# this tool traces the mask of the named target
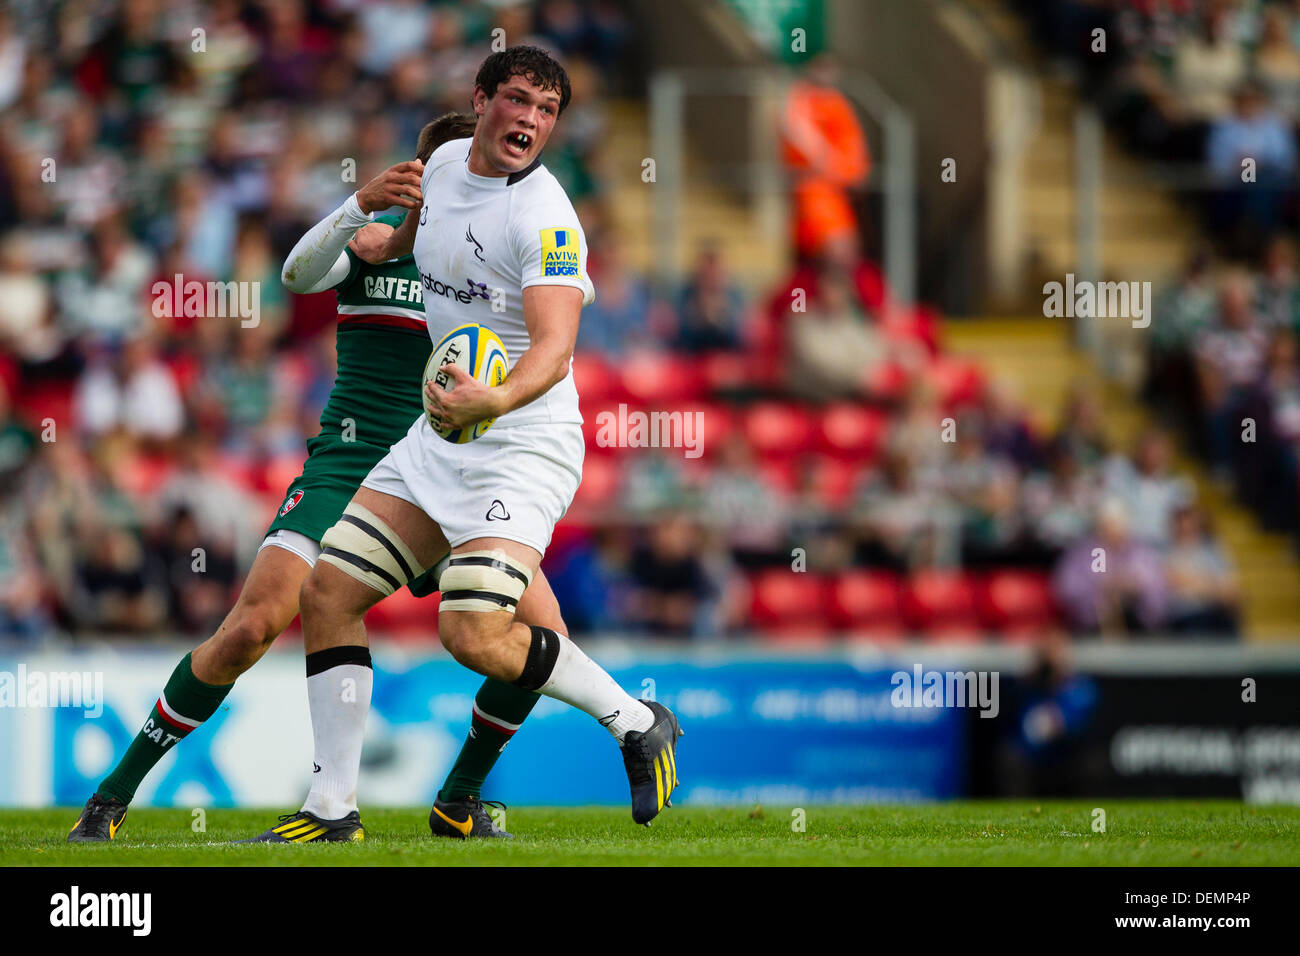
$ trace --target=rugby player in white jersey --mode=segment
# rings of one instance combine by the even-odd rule
[[[515,610],[580,482],[584,443],[571,363],[581,307],[595,298],[586,270],[586,239],[568,197],[539,157],[570,95],[568,76],[557,62],[537,47],[517,46],[488,56],[478,71],[472,104],[479,120],[472,138],[450,141],[435,151],[423,168],[421,194],[438,199],[407,219],[386,241],[383,258],[413,253],[421,278],[429,336],[435,343],[456,326],[475,321],[498,333],[512,362],[506,381],[491,389],[450,364],[451,387],[425,386],[433,411],[445,425],[463,427],[494,417],[494,426],[475,441],[457,445],[441,439],[422,415],[369,473],[339,521],[322,538],[322,554],[302,589],[300,600],[308,671],[326,692],[309,695],[317,771],[302,811],[303,821],[342,831],[361,826],[355,798],[371,672],[363,616],[371,606],[451,552],[440,579],[439,638],[456,660],[478,673],[569,703],[594,717],[619,743],[630,785],[633,819],[646,825],[668,802],[676,783],[675,745],[682,731],[666,706],[633,698],[568,638],[548,628],[516,621]]]

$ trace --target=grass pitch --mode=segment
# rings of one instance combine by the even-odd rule
[[[512,841],[453,841],[429,836],[426,808],[364,810],[367,833],[364,843],[236,846],[223,842],[255,835],[275,823],[279,810],[207,810],[204,833],[193,832],[191,810],[132,808],[114,844],[72,845],[63,842],[80,809],[0,810],[0,866],[259,866],[735,865],[1150,866],[1300,865],[1300,807],[1258,807],[1226,802],[1092,800],[1087,802],[959,802],[928,805],[808,808],[801,832],[791,808],[732,809],[680,807],[664,811],[649,829],[634,825],[626,808],[510,808],[505,824],[517,837]],[[1093,808],[1105,809],[1105,832],[1093,831]]]

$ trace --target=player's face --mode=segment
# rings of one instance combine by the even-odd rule
[[[481,88],[475,90],[474,107],[480,118],[475,134],[476,146],[484,163],[493,171],[489,174],[506,175],[526,169],[537,157],[547,142],[558,115],[560,100],[558,92],[542,90],[521,76],[513,76],[498,86],[496,94],[489,99]]]

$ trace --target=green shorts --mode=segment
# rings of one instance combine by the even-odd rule
[[[267,535],[280,530],[295,531],[318,543],[327,530],[336,523],[374,465],[387,454],[388,448],[358,441],[344,441],[337,435],[319,435],[307,441],[308,456],[301,475],[290,482],[281,506],[266,531]],[[407,585],[415,596],[424,597],[438,589],[429,569]]]

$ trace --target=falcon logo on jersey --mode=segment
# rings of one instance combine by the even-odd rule
[[[278,513],[278,517],[283,517],[297,505],[302,499],[304,495],[304,490],[296,490],[285,501]]]
[[[557,227],[552,227],[540,230],[542,246],[542,275],[547,277],[556,276],[580,276],[579,237],[576,229]]]
[[[485,262],[482,244],[472,235],[472,227],[468,223],[465,239],[476,247],[474,253],[480,262]]]

